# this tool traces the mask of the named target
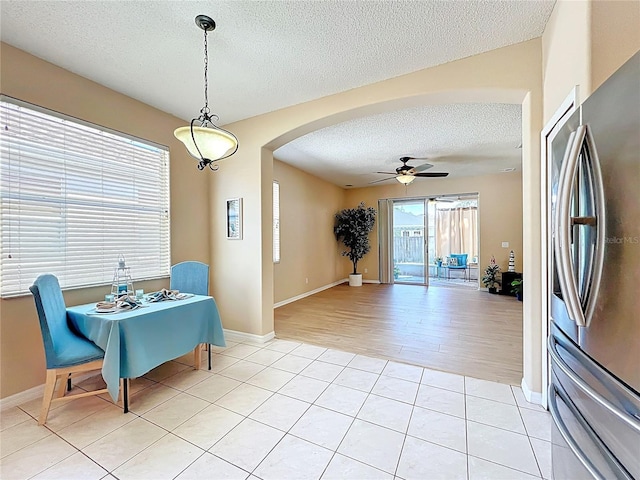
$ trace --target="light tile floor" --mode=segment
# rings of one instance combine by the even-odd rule
[[[53,406],[46,427],[38,427],[35,418],[40,408],[40,399],[1,412],[0,451],[0,478],[5,479],[200,479],[205,478],[282,480],[323,479],[503,479],[550,478],[550,415],[539,406],[527,403],[520,388],[278,339],[263,344],[229,342],[226,348],[214,347],[213,369],[194,371],[188,355],[162,365],[132,383],[131,412],[126,415],[107,398],[91,397]],[[94,376],[75,388],[94,388],[102,379]]]

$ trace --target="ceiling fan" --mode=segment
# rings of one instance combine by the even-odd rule
[[[389,172],[376,172],[376,173],[388,175],[393,175],[397,181],[406,185],[410,184],[417,177],[428,177],[432,178],[443,177],[449,176],[447,172],[425,172],[423,171],[433,167],[433,165],[426,163],[414,168],[406,163],[411,160],[421,160],[423,159],[406,156],[399,159],[403,165],[397,168],[395,173]],[[370,182],[370,184],[382,182],[390,179],[389,177],[384,179]]]

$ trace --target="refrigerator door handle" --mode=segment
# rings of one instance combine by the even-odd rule
[[[576,457],[596,480],[606,480],[606,478],[597,468],[578,444],[572,436],[561,415],[557,403],[556,396],[560,397],[561,400],[581,426],[585,429],[591,439],[597,446],[599,450],[603,453],[603,457],[608,459],[607,463],[619,473],[620,478],[627,480],[633,480],[626,470],[619,464],[591,429],[573,405],[555,385],[551,383],[548,390],[549,410],[555,424],[563,439]]]
[[[634,415],[624,412],[615,406],[596,391],[574,372],[571,368],[561,357],[556,347],[556,343],[552,334],[548,339],[548,351],[551,357],[552,361],[575,385],[579,389],[594,401],[600,405],[633,429],[640,434],[640,420]]]
[[[594,195],[594,217],[590,217],[591,224],[596,230],[596,239],[594,247],[592,250],[592,272],[590,286],[587,295],[587,301],[584,309],[586,326],[589,326],[595,307],[602,280],[604,264],[605,230],[606,221],[605,218],[605,193],[600,164],[594,139],[590,129],[585,125],[585,141],[588,149],[589,157],[588,166],[591,172],[592,183]]]
[[[594,140],[588,125],[581,125],[570,136],[560,172],[558,190],[558,207],[556,212],[554,246],[557,263],[558,277],[569,317],[580,327],[588,327],[592,318],[602,278],[605,240],[604,189],[600,165]],[[575,224],[595,228],[596,238],[593,245],[589,245],[588,259],[572,259],[577,262],[585,262],[588,266],[588,283],[582,294],[584,298],[581,299],[576,276],[572,263],[571,248],[572,230]],[[582,167],[588,171],[587,180],[589,189],[592,193],[592,206],[593,214],[589,216],[571,216],[573,186],[581,157],[583,159]],[[585,154],[581,155],[584,149]]]
[[[573,271],[571,259],[571,224],[570,217],[572,185],[575,177],[582,145],[585,135],[585,126],[580,126],[576,131],[571,133],[566,148],[559,177],[557,207],[555,221],[554,247],[558,278],[569,317],[579,326],[586,326],[585,316],[580,302],[575,275]]]

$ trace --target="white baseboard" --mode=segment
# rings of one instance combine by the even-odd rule
[[[538,405],[542,405],[542,395],[540,392],[536,392],[531,390],[526,383],[524,377],[521,383],[521,387],[526,400],[531,403],[533,403]]]
[[[45,383],[40,385],[18,393],[2,399],[0,399],[0,411],[17,406],[36,399],[43,399]],[[74,377],[73,379],[73,383],[79,383],[100,373],[93,372],[95,373],[88,373]]]
[[[0,411],[17,406],[36,399],[43,399],[45,383],[40,385],[4,398],[0,399]],[[260,344],[267,342],[275,337],[275,332],[271,332],[263,336],[225,329],[224,330],[225,339],[234,342],[244,342],[249,341]],[[94,373],[88,373],[74,377],[73,383],[79,383],[89,378],[98,374]]]
[[[372,284],[378,284],[382,283],[378,280],[364,280],[361,282],[365,283]]]
[[[20,405],[38,398],[42,398],[44,394],[44,384],[43,384],[18,393],[2,399],[0,399],[0,411]]]
[[[43,399],[45,384],[40,385],[4,398],[0,399],[0,411],[17,406],[36,399]],[[274,338],[276,333],[272,332],[261,336],[232,330],[224,329],[225,339],[234,342],[243,342],[250,341],[256,343],[265,343]],[[100,374],[96,372],[75,376],[72,382],[79,383],[95,375]]]
[[[315,294],[343,283],[348,282],[348,278],[345,278],[332,283],[315,289],[293,297],[281,301],[274,304],[274,309],[296,301],[301,299]]]
[[[234,342],[238,342],[240,343],[248,341],[259,344],[267,342],[275,337],[275,332],[271,332],[267,334],[261,336],[259,335],[242,332],[232,330],[224,329],[225,339]]]

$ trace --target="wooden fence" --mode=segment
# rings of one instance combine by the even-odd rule
[[[425,250],[425,237],[410,237],[394,236],[394,263],[423,263],[425,260],[424,256]]]

